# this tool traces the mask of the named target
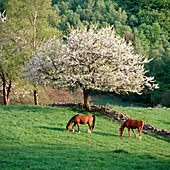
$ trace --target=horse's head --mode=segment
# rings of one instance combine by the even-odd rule
[[[72,127],[67,125],[66,128],[67,133],[71,128]]]
[[[125,129],[121,128],[119,129],[120,133],[120,136],[123,136],[124,130]]]

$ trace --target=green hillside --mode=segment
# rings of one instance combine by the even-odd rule
[[[0,106],[0,169],[78,169],[168,169],[170,166],[170,154],[169,139],[159,136],[152,135],[148,133],[142,133],[142,139],[140,142],[132,133],[129,139],[127,130],[126,129],[123,137],[119,137],[119,127],[122,124],[100,116],[96,113],[96,125],[93,132],[90,134],[87,133],[88,127],[87,125],[80,125],[81,134],[79,134],[76,126],[75,129],[75,133],[65,131],[66,124],[73,115],[78,114],[87,114],[86,111],[75,108],[67,108],[40,106],[36,107],[28,106]],[[136,116],[139,115],[143,117],[151,111],[154,113],[149,116],[152,123],[153,115],[157,110],[152,109],[147,111],[142,115],[142,110],[134,109],[133,108],[129,111]],[[161,120],[163,117],[157,117],[161,122],[161,126],[166,126],[169,130],[169,119],[167,118],[166,122]],[[165,116],[169,115],[169,109],[160,109]],[[159,116],[156,113],[155,116]]]

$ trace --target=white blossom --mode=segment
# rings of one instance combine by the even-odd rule
[[[89,29],[86,28],[82,29],[72,29],[69,36],[65,36],[66,42],[54,39],[51,39],[41,46],[34,55],[34,58],[30,62],[24,69],[28,72],[25,76],[30,82],[35,82],[39,84],[47,85],[62,86],[74,86],[78,84],[80,87],[90,89],[95,89],[107,91],[113,91],[117,93],[126,93],[131,92],[140,93],[146,86],[150,89],[158,88],[158,86],[155,82],[153,77],[148,77],[145,75],[148,71],[145,71],[144,64],[151,62],[147,58],[141,55],[135,54],[132,44],[127,44],[120,36],[116,35],[114,30],[112,26],[105,28],[99,29],[95,26],[93,26]]]

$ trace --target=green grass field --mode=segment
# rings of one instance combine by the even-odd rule
[[[154,169],[166,170],[170,169],[170,148],[169,139],[164,137],[147,133],[142,133],[142,141],[138,140],[131,132],[131,136],[129,139],[127,130],[126,129],[123,137],[119,137],[119,130],[121,123],[99,116],[96,112],[96,125],[93,132],[90,134],[87,133],[88,125],[80,125],[81,133],[78,135],[77,125],[75,128],[75,133],[65,131],[66,124],[73,115],[78,114],[87,114],[86,111],[75,108],[49,107],[44,106],[0,106],[0,169],[80,169],[148,169]],[[157,109],[135,108],[118,108],[114,108],[135,118],[141,118],[145,117],[149,124],[159,125],[158,128],[165,128],[170,131],[170,121],[169,117],[170,113],[170,109]]]

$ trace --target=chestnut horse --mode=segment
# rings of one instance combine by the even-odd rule
[[[71,128],[71,124],[74,123],[73,128],[72,126],[73,130],[74,133],[74,127],[77,123],[79,134],[80,132],[80,124],[88,124],[89,126],[89,128],[88,133],[92,133],[90,132],[94,129],[95,123],[95,116],[93,115],[94,116],[90,115],[82,115],[76,114],[78,115],[73,116],[69,121],[66,127],[66,131],[68,132]],[[93,125],[91,128],[91,124],[93,121]]]
[[[128,128],[129,136],[130,138],[130,128],[132,130],[135,135],[136,138],[137,136],[134,131],[134,129],[136,129],[137,127],[139,134],[139,140],[141,140],[141,133],[144,125],[144,121],[140,120],[137,120],[130,118],[128,119],[122,123],[122,124],[119,130],[120,130],[120,136],[123,136],[125,126],[126,127]]]

